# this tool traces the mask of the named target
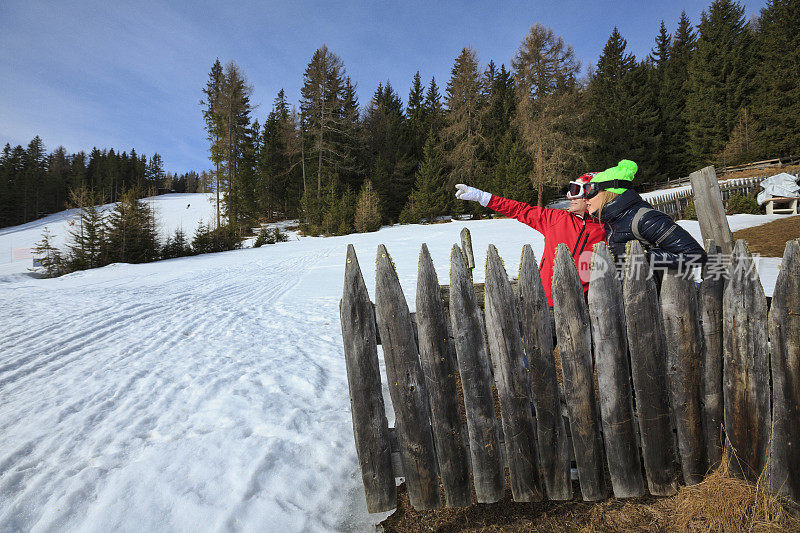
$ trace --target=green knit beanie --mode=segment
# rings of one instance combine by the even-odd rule
[[[598,173],[593,177],[592,182],[603,182],[615,180],[619,180],[632,181],[638,168],[637,164],[630,160],[624,159],[619,162],[617,166]],[[610,192],[618,194],[625,192],[628,188],[617,187],[606,189]]]

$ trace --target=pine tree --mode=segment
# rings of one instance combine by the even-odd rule
[[[413,77],[412,84],[409,94],[405,125],[406,131],[409,163],[415,169],[418,167],[423,156],[422,154],[427,134],[427,116],[425,104],[425,90],[418,70]]]
[[[753,160],[759,156],[759,144],[758,140],[759,128],[753,118],[752,114],[745,108],[741,112],[739,120],[723,150],[716,155],[715,159],[725,166],[745,163]]]
[[[191,245],[194,254],[200,254],[209,253],[211,250],[211,245],[209,233],[210,231],[209,227],[202,221],[201,221],[195,231]]]
[[[447,212],[449,198],[441,154],[437,146],[437,140],[432,133],[427,139],[424,148],[423,159],[416,174],[414,189],[400,217],[402,223],[415,223],[423,221],[434,222],[437,218]]]
[[[137,199],[136,191],[130,190],[122,193],[120,200],[108,216],[106,235],[107,249],[105,255],[107,262],[143,263],[155,260],[160,253],[159,239],[155,224],[155,218],[152,208],[146,203]]]
[[[446,124],[441,133],[444,148],[444,156],[449,168],[447,188],[452,191],[457,183],[463,183],[485,189],[485,170],[481,155],[485,140],[482,134],[482,123],[485,117],[486,107],[484,99],[483,81],[479,69],[477,54],[471,47],[465,47],[455,61],[447,87],[445,100],[447,105]],[[474,213],[480,212],[480,206],[460,202],[452,204],[455,214],[466,208]]]
[[[223,198],[223,203],[229,224],[237,231],[239,226],[247,221],[246,206],[241,205],[242,199],[253,193],[246,182],[246,170],[245,153],[248,149],[250,122],[252,86],[248,84],[245,74],[235,62],[231,61],[224,68],[221,88],[218,103],[222,136],[223,160],[227,190]]]
[[[688,78],[688,66],[696,47],[696,38],[688,17],[684,11],[680,18],[677,29],[668,51],[663,50],[664,40],[661,34],[656,40],[656,75],[653,80],[657,87],[660,128],[662,135],[659,163],[661,173],[672,178],[688,175],[692,168],[689,164],[689,143],[687,126],[684,110],[686,103],[686,85]]]
[[[96,194],[86,188],[81,188],[70,192],[70,206],[78,210],[78,218],[73,222],[69,232],[69,239],[67,245],[68,252],[65,261],[70,270],[81,270],[100,267],[108,263],[105,256],[106,248],[105,222],[103,213],[96,207],[97,199]]]
[[[702,14],[696,50],[689,65],[688,91],[685,110],[690,146],[690,162],[696,169],[712,162],[714,155],[723,149],[738,119],[740,109],[748,104],[751,90],[753,40],[744,18],[744,8],[732,0],[714,0],[707,13]]]
[[[376,231],[381,228],[381,218],[379,202],[379,198],[372,185],[371,180],[365,180],[357,200],[354,221],[355,230],[362,233]]]
[[[636,176],[637,184],[650,184],[666,179],[666,170],[661,166],[662,154],[662,144],[663,134],[661,128],[658,101],[658,86],[654,80],[657,76],[656,70],[652,64],[646,61],[641,61],[631,72],[629,76],[628,87],[630,103],[628,124],[627,157],[637,162],[639,169]]]
[[[485,75],[487,92],[486,97],[488,108],[484,124],[484,136],[486,140],[489,165],[493,166],[498,161],[499,151],[507,133],[512,130],[516,136],[516,127],[513,123],[516,111],[516,101],[514,80],[512,75],[503,64],[498,72],[494,69],[494,65],[492,61]]]
[[[404,117],[402,100],[387,80],[386,84],[379,84],[366,110],[364,121],[364,130],[367,140],[365,146],[370,164],[373,185],[381,200],[381,211],[387,221],[396,221],[403,204],[407,198],[413,185],[413,170],[408,155],[408,140],[404,126]]]
[[[571,48],[549,28],[537,24],[532,26],[520,46],[512,63],[517,95],[518,109],[516,121],[528,149],[533,165],[530,177],[532,184],[537,188],[538,206],[544,205],[544,186],[566,181],[567,162],[581,157],[584,142],[575,127],[579,120],[578,94],[575,79],[580,67]]]
[[[164,167],[162,158],[158,153],[154,153],[151,157],[146,169],[146,179],[148,183],[148,189],[156,189],[164,186],[163,182],[165,177]]]
[[[434,135],[439,136],[444,126],[444,110],[442,102],[442,97],[440,93],[434,77],[433,76],[426,92],[423,105],[425,120],[425,133],[433,131]]]
[[[24,176],[25,190],[24,197],[25,201],[24,206],[24,215],[25,221],[33,220],[42,215],[41,208],[43,204],[42,190],[43,190],[47,169],[47,156],[45,147],[41,138],[37,135],[30,142],[25,150],[24,163],[25,171]]]
[[[500,196],[526,202],[531,204],[537,194],[534,190],[530,177],[533,166],[527,151],[512,129],[508,129],[505,134],[497,150],[496,162],[493,168],[492,192]]]
[[[763,127],[760,153],[765,157],[783,156],[800,154],[800,74],[798,67],[800,63],[800,3],[795,0],[770,0],[762,11],[758,36],[758,71],[753,110],[754,119]]]
[[[631,158],[629,152],[629,129],[631,98],[629,83],[636,64],[634,56],[626,52],[627,43],[615,26],[598,61],[597,67],[589,86],[590,114],[592,118],[592,133],[595,140],[595,145],[590,158],[591,168],[604,169],[616,164],[622,158]]]
[[[61,253],[53,244],[53,236],[46,226],[42,235],[42,239],[33,247],[33,252],[39,264],[33,269],[43,273],[45,277],[56,277],[65,273],[65,267],[63,258]]]
[[[220,199],[222,172],[221,168],[224,157],[221,106],[221,95],[224,73],[220,62],[217,58],[209,74],[209,78],[204,89],[205,99],[200,102],[203,107],[203,115],[208,139],[210,143],[210,158],[216,167],[214,175],[216,198],[216,224],[218,228],[221,223],[221,197]]]
[[[334,177],[336,167],[341,157],[341,152],[339,144],[346,129],[342,109],[344,100],[345,70],[341,59],[324,45],[315,51],[304,73],[304,83],[301,89],[301,106],[302,121],[306,134],[306,144],[305,155],[308,159],[308,172],[316,177],[316,187],[315,194],[318,199],[322,196],[323,187]]]
[[[344,187],[359,188],[364,178],[365,168],[362,125],[360,114],[360,107],[357,94],[357,86],[351,81],[350,77],[346,76],[343,94],[342,111],[342,129],[340,135],[341,157],[338,163],[337,170]]]

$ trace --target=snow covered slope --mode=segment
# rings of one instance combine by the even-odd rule
[[[41,238],[46,226],[54,236],[54,244],[62,249],[67,239],[71,222],[76,219],[77,209],[63,211],[19,226],[0,229],[0,274],[23,272],[32,266],[32,259],[25,256],[24,250],[33,247]],[[143,199],[154,208],[159,229],[164,239],[178,228],[182,228],[188,236],[192,235],[201,221],[208,223],[215,219],[216,209],[212,201],[214,195],[203,193],[186,193],[182,194],[169,194]],[[110,211],[115,204],[107,204],[101,207],[102,211]]]
[[[419,248],[426,241],[442,283],[447,283],[450,251],[464,225],[472,231],[477,266],[474,278],[482,281],[486,246],[495,243],[510,274],[516,275],[523,243],[531,243],[538,257],[544,247],[541,235],[512,219],[387,227],[375,233],[332,238],[309,238],[268,246],[138,265],[118,264],[53,279],[38,279],[23,273],[0,275],[0,497],[0,531],[295,531],[368,530],[386,515],[367,515],[354,444],[338,311],[347,243],[354,243],[371,294],[374,290],[374,261],[377,245],[384,242],[392,255],[409,304],[413,309]],[[760,220],[731,217],[732,227]],[[683,226],[699,237],[697,222],[684,222]]]

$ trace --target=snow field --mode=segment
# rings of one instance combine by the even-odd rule
[[[450,252],[464,226],[471,229],[476,262],[475,280],[483,281],[487,244],[495,243],[510,276],[517,277],[522,246],[529,242],[539,258],[543,248],[543,236],[512,219],[387,227],[374,233],[331,238],[308,238],[263,247],[137,265],[117,264],[52,279],[40,279],[18,272],[0,276],[0,418],[0,531],[187,531],[298,531],[369,530],[387,514],[367,515],[354,443],[338,311],[347,243],[354,244],[370,295],[374,295],[376,248],[383,242],[394,260],[410,309],[414,309],[418,255],[422,241],[428,244],[441,284],[448,283]],[[771,220],[765,216],[737,215],[729,218],[733,230]],[[779,259],[761,265],[762,279],[770,295]],[[384,394],[390,426],[394,424],[384,370]],[[687,221],[680,223],[699,239],[699,224]]]

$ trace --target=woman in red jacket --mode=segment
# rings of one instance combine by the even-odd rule
[[[548,304],[552,307],[552,282],[554,258],[557,245],[563,242],[570,249],[583,285],[584,291],[588,291],[591,267],[591,256],[593,245],[604,240],[605,233],[603,224],[593,221],[586,212],[587,204],[584,196],[583,185],[590,182],[595,173],[581,175],[577,180],[571,182],[567,196],[570,201],[568,210],[537,207],[521,202],[500,197],[463,184],[456,185],[458,199],[476,201],[482,205],[525,224],[544,235],[544,250],[540,264],[540,274]]]

